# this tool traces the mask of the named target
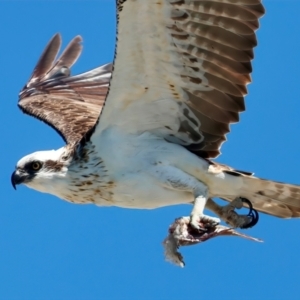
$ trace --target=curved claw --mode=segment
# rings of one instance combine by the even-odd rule
[[[254,226],[258,223],[259,219],[259,215],[257,211],[254,209],[252,204],[248,199],[244,198],[241,197],[242,202],[247,203],[249,207],[249,214],[248,212],[247,216],[251,217],[251,221],[240,228],[245,229],[250,228]]]
[[[250,215],[253,211],[254,209],[252,204],[251,201],[246,198],[240,197],[241,201],[244,203],[248,204],[249,208],[249,211],[248,215]]]
[[[245,228],[250,228],[256,225],[257,224],[259,220],[259,216],[258,212],[254,209],[253,208],[251,215],[249,215],[252,219],[252,221],[248,224],[247,224]]]

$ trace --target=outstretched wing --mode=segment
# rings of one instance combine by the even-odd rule
[[[30,79],[19,95],[19,102],[18,104],[22,111],[43,121],[53,127],[63,138],[67,143],[72,144],[77,143],[90,128],[94,126],[101,110],[106,96],[111,74],[111,64],[105,65],[84,73],[74,76],[70,76],[70,68],[76,61],[80,55],[82,50],[82,39],[79,35],[73,39],[66,48],[58,59],[55,59],[58,53],[61,43],[61,37],[57,33],[50,41],[46,47],[37,64]]]
[[[216,157],[220,152],[220,146],[225,141],[230,123],[239,121],[239,112],[244,111],[244,97],[247,92],[246,85],[250,82],[251,62],[256,41],[255,30],[259,27],[258,20],[265,12],[260,0],[158,0],[154,1],[134,0],[117,0],[118,34],[113,73],[109,91],[103,111],[94,132],[100,132],[111,125],[118,126],[127,133],[153,132],[171,142],[181,144],[202,157]]]

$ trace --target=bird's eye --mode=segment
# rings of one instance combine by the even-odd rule
[[[37,171],[40,169],[41,169],[42,165],[40,162],[36,161],[35,161],[31,163],[31,166],[32,170]]]

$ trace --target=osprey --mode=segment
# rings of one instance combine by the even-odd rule
[[[58,197],[74,203],[92,203],[102,206],[116,206],[128,208],[150,209],[165,206],[188,203],[193,204],[190,221],[191,226],[199,230],[200,221],[216,225],[222,219],[234,227],[245,228],[255,225],[258,220],[258,211],[282,218],[300,217],[300,187],[256,178],[251,173],[236,170],[224,165],[215,163],[211,159],[219,155],[221,145],[225,140],[231,123],[238,122],[240,113],[245,109],[244,98],[247,92],[246,85],[250,82],[251,64],[253,49],[257,44],[255,31],[259,26],[258,20],[265,12],[260,0],[158,0],[154,1],[136,0],[117,0],[117,42],[114,62],[75,76],[70,76],[70,69],[81,53],[81,37],[77,36],[72,40],[58,59],[56,58],[61,42],[60,34],[55,35],[48,44],[37,64],[30,79],[20,93],[19,107],[22,111],[39,119],[53,127],[66,140],[66,146],[57,150],[36,152],[21,159],[11,177],[12,185],[24,184],[29,187]],[[234,209],[249,205],[248,215],[240,215]],[[213,201],[214,196],[229,201],[229,205],[221,206]],[[204,207],[212,211],[220,218],[215,218],[204,214]]]

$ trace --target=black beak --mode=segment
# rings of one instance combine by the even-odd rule
[[[14,171],[11,176],[11,182],[14,189],[16,190],[15,174],[15,173]]]
[[[21,174],[17,171],[14,171],[11,176],[11,182],[14,189],[16,190],[16,185],[20,184],[24,182],[25,176],[23,175],[24,176],[20,175]]]

